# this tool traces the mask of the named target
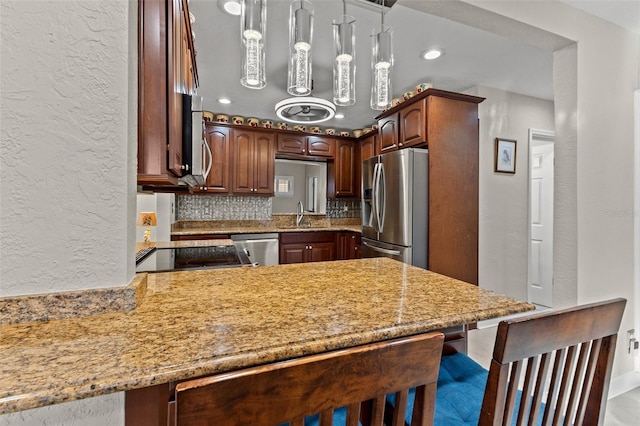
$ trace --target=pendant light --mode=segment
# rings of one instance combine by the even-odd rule
[[[290,58],[288,70],[288,93],[295,96],[305,96],[311,94],[312,79],[311,75],[312,69],[312,57],[311,53],[313,25],[313,5],[307,0],[295,0],[291,3],[290,10],[290,19],[289,23],[290,33],[289,39],[290,51]]]
[[[265,54],[264,43],[266,31],[266,4],[267,0],[243,0],[241,10],[241,35],[243,48],[241,72],[241,84],[247,88],[260,89],[266,86],[265,67]]]
[[[347,106],[355,104],[355,70],[356,66],[355,57],[355,18],[346,14],[346,0],[343,0],[343,15],[341,21],[333,21],[334,35],[335,57],[333,75],[333,100],[336,105],[341,106]]]
[[[392,97],[391,76],[393,63],[392,44],[392,29],[384,27],[384,0],[382,0],[381,13],[381,24],[380,31],[376,33],[375,30],[372,36],[372,76],[371,99],[370,105],[373,110],[383,110],[388,109],[391,105]]]

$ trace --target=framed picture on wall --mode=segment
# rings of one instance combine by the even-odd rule
[[[515,174],[516,168],[516,140],[505,139],[501,138],[495,138],[495,153],[494,168],[495,172]]]

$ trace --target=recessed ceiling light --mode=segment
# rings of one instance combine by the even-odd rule
[[[224,104],[230,104],[231,102],[231,100],[227,98],[219,98],[218,101],[219,103]]]
[[[442,50],[438,49],[431,49],[422,53],[422,58],[426,60],[431,60],[439,58],[443,53]]]
[[[336,113],[334,117],[334,118],[339,119],[340,119],[344,118],[344,114],[340,113]]]
[[[220,7],[227,13],[231,15],[238,16],[241,14],[241,5],[239,0],[219,0],[218,2]]]

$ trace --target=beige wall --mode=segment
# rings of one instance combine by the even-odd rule
[[[484,288],[506,294],[522,300],[527,300],[528,248],[528,134],[529,128],[554,131],[554,110],[552,101],[525,96],[487,87],[475,87],[466,93],[486,98],[479,106],[480,131],[479,148],[479,285]],[[516,174],[494,173],[494,146],[496,137],[517,140]]]

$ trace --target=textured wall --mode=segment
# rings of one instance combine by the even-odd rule
[[[96,1],[20,1],[1,0],[0,5],[0,121],[0,296],[41,293],[91,288],[127,285],[134,273],[134,246],[137,82],[136,77],[137,2],[124,0]],[[115,394],[0,416],[0,425],[78,425],[108,426],[124,424],[123,393]]]
[[[104,2],[92,1],[3,1],[0,6],[2,15],[1,38],[1,128],[0,215],[0,296],[122,285],[127,284],[127,209],[132,200],[129,195],[127,155],[128,121],[128,4],[126,0]]]

